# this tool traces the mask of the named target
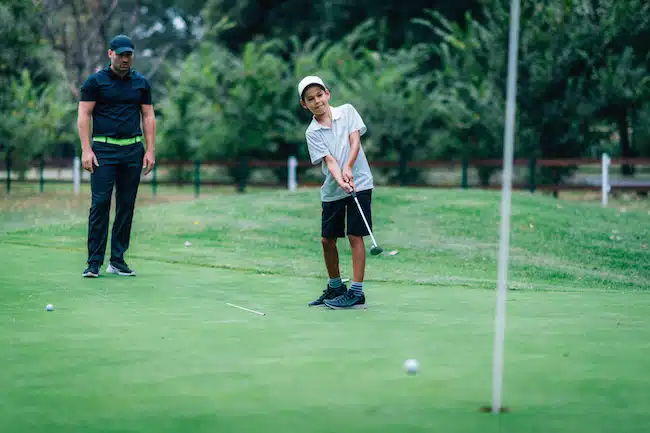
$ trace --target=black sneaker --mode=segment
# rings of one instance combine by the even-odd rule
[[[313,301],[308,304],[310,306],[315,306],[324,305],[324,301],[329,299],[333,299],[347,292],[347,288],[345,284],[343,284],[338,288],[332,288],[328,285],[319,298]]]
[[[89,265],[84,271],[82,275],[83,277],[88,278],[96,278],[98,277],[100,272],[99,270],[99,266],[98,264],[93,262],[89,264]]]
[[[345,293],[333,299],[323,300],[324,304],[328,307],[332,309],[366,309],[367,307],[364,294],[359,296],[350,290]]]
[[[136,272],[132,270],[123,262],[110,262],[106,270],[106,272],[119,275],[126,276],[135,276]]]

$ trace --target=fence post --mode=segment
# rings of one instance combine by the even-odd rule
[[[241,193],[245,193],[247,183],[249,176],[250,171],[249,162],[249,155],[240,155],[239,158],[239,166],[237,170],[237,191]]]
[[[77,196],[80,192],[80,170],[81,164],[80,157],[76,156],[75,155],[73,162],[73,176],[74,192]]]
[[[464,156],[462,159],[462,167],[461,188],[463,189],[467,189],[468,187],[468,168],[469,162],[468,164],[468,159]]]
[[[290,156],[288,160],[288,189],[291,191],[295,191],[297,188],[297,178],[296,174],[298,162],[296,156]]]
[[[602,189],[602,205],[607,207],[608,201],[608,194],[611,189],[609,182],[609,167],[611,160],[607,153],[602,153],[602,177],[601,181]]]
[[[529,190],[531,193],[535,193],[536,189],[536,157],[532,156],[529,161]]]
[[[6,183],[6,192],[9,194],[11,190],[11,172],[12,164],[11,151],[11,147],[7,152],[5,159],[5,163],[7,172]]]
[[[43,193],[44,191],[44,181],[45,183],[44,174],[45,162],[44,158],[41,158],[40,161],[40,176],[39,180],[40,186],[40,192]]]
[[[408,159],[406,155],[405,155],[403,151],[400,155],[399,162],[399,170],[400,186],[404,186],[408,185]]]
[[[194,164],[194,179],[195,193],[195,197],[198,198],[200,193],[200,161],[196,160]]]
[[[155,198],[157,191],[157,165],[154,165],[152,175],[152,194]]]

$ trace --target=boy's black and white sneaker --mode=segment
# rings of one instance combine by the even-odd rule
[[[98,263],[90,263],[89,265],[84,271],[82,275],[85,278],[96,278],[98,277],[100,272]]]
[[[345,293],[333,299],[323,300],[324,304],[328,307],[332,309],[367,309],[367,307],[364,294],[357,295],[352,291],[350,290]]]
[[[319,298],[313,301],[309,302],[308,306],[317,306],[324,305],[324,301],[327,300],[333,299],[347,292],[347,288],[345,284],[343,284],[338,288],[333,288],[328,285]]]
[[[119,275],[126,276],[135,276],[136,272],[132,270],[123,262],[110,262],[106,270],[106,272]]]

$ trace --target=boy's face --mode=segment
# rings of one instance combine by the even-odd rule
[[[300,102],[303,107],[310,110],[315,116],[320,116],[326,113],[329,106],[330,94],[328,90],[323,88],[318,85],[313,85],[304,90],[303,98]]]

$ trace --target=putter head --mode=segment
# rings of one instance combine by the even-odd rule
[[[383,252],[383,248],[382,248],[378,246],[373,246],[370,250],[371,255],[375,256],[380,254]]]

